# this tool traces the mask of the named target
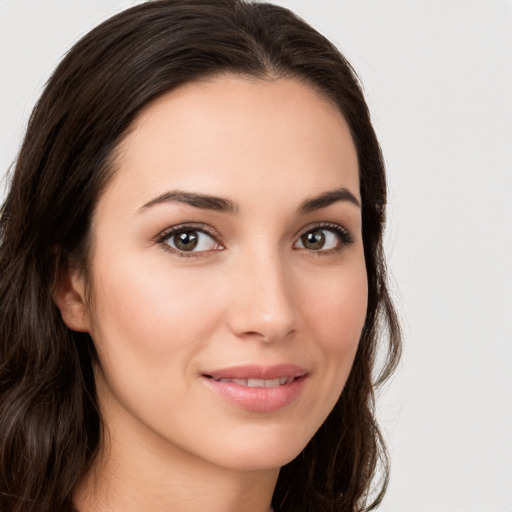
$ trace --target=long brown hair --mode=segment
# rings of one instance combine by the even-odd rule
[[[75,45],[53,74],[33,112],[13,174],[11,186],[0,216],[0,510],[7,512],[56,512],[73,510],[72,491],[93,460],[98,449],[101,420],[98,412],[92,366],[96,354],[89,335],[70,331],[62,321],[51,294],[56,272],[72,258],[86,269],[91,215],[100,194],[113,173],[111,156],[140,110],[155,98],[183,84],[224,72],[262,78],[292,77],[305,82],[329,99],[347,120],[359,157],[364,246],[369,288],[367,317],[349,381],[332,412],[300,455],[281,470],[272,502],[277,512],[349,512],[369,510],[381,501],[388,479],[388,460],[374,416],[374,390],[393,372],[400,354],[400,332],[388,291],[382,242],[386,197],[386,182],[381,152],[358,81],[349,63],[327,39],[285,8],[263,3],[248,3],[241,0],[155,0],[128,9],[98,26]],[[375,368],[376,350],[380,343],[386,360],[377,376]],[[380,480],[372,491],[372,483],[379,465]]]

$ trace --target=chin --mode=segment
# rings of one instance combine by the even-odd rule
[[[229,436],[225,439],[218,439],[215,443],[215,453],[211,453],[209,459],[219,465],[234,470],[242,471],[263,470],[282,467],[297,457],[309,442],[313,434],[307,436],[288,428],[279,434],[275,431],[271,433],[257,432],[248,433],[241,436]]]

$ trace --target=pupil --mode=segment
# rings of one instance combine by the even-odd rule
[[[322,230],[316,230],[307,233],[303,235],[302,240],[304,247],[315,250],[322,248],[325,243],[325,236]]]
[[[198,242],[198,237],[196,232],[192,231],[186,231],[175,235],[174,240],[175,244],[177,248],[184,251],[188,251],[192,250],[197,246]]]

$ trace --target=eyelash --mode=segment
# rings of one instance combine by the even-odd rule
[[[335,248],[324,250],[308,250],[309,253],[314,256],[326,256],[342,252],[347,247],[354,243],[355,239],[351,232],[343,226],[334,223],[326,222],[322,222],[308,226],[297,235],[297,241],[294,245],[301,239],[301,237],[310,232],[317,230],[333,232],[339,238],[339,245]],[[295,250],[300,250],[301,248]],[[305,247],[304,250],[307,250]]]
[[[350,245],[354,242],[354,238],[349,230],[337,224],[325,222],[320,223],[308,226],[295,236],[297,240],[293,245],[295,250],[305,250],[316,256],[324,256],[342,252],[344,248]],[[216,250],[223,250],[224,246],[220,240],[218,233],[205,224],[181,224],[167,229],[161,233],[155,238],[155,242],[161,245],[163,249],[173,254],[184,258],[199,257],[206,256],[210,251],[181,251],[172,247],[166,243],[171,237],[181,232],[188,231],[195,231],[203,233],[211,237],[222,248]],[[300,241],[302,236],[316,230],[323,230],[332,232],[339,238],[339,246],[331,249],[323,250],[309,250],[306,248],[296,248],[295,245]]]
[[[181,251],[172,247],[166,243],[172,236],[185,231],[195,231],[203,233],[209,236],[219,244],[223,249],[223,245],[218,234],[207,225],[203,224],[181,224],[167,229],[157,236],[155,240],[156,243],[161,245],[163,249],[171,253],[180,257],[187,258],[195,257],[195,258],[207,255],[211,251],[201,251],[197,252],[189,251]]]

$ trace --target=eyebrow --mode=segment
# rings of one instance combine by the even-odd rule
[[[231,200],[225,198],[202,194],[173,190],[162,194],[148,202],[138,209],[136,213],[140,213],[156,205],[172,202],[176,202],[186,204],[197,208],[215,211],[222,213],[234,214],[238,213],[239,209],[238,205]],[[339,201],[347,201],[359,207],[361,206],[359,200],[347,189],[342,187],[334,190],[325,192],[317,196],[302,202],[298,209],[298,213],[302,215],[316,211],[327,207]]]
[[[298,210],[299,214],[307,214],[327,207],[339,201],[347,201],[360,208],[361,206],[360,201],[347,189],[342,187],[334,190],[325,192],[313,198],[304,201],[300,206]]]
[[[223,213],[236,214],[238,211],[238,206],[232,201],[228,199],[202,194],[179,191],[176,190],[167,192],[153,199],[141,207],[136,213],[139,213],[153,206],[164,203],[171,202],[176,202],[186,204],[194,207]]]

